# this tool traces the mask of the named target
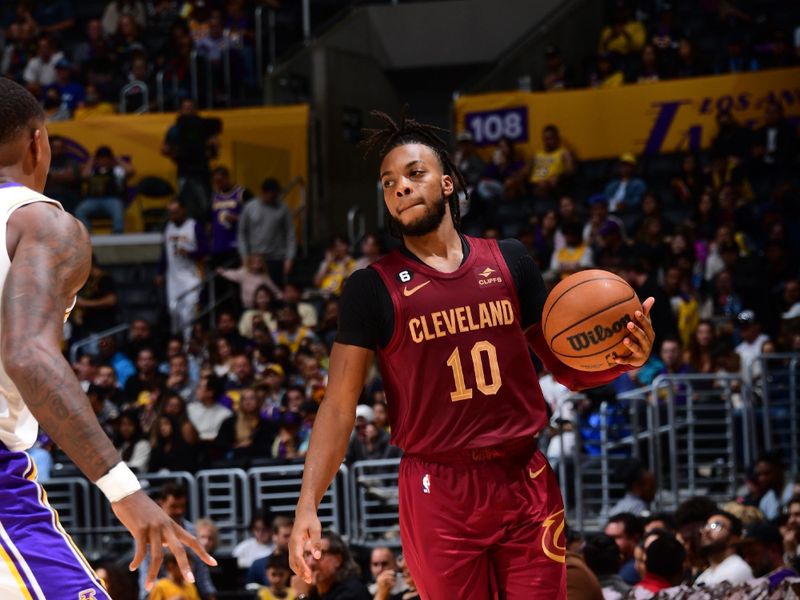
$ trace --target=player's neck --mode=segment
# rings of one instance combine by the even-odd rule
[[[11,165],[9,166],[0,168],[0,184],[10,182],[17,183],[29,188],[34,189],[35,183],[35,179],[31,176],[25,174],[23,168],[19,165]]]
[[[439,227],[431,233],[421,236],[404,236],[404,243],[407,249],[425,264],[439,271],[448,273],[457,270],[461,265],[464,254],[460,237],[454,226],[448,210]]]

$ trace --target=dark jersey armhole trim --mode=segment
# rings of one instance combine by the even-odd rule
[[[381,348],[378,342],[378,351],[387,355],[392,352],[399,343],[400,337],[400,332],[402,325],[400,315],[400,310],[399,301],[396,294],[393,294],[387,281],[388,275],[381,269],[371,265],[367,268],[371,268],[377,272],[391,300],[394,314],[394,327],[389,341],[385,347]]]
[[[497,240],[489,240],[488,244],[493,255],[502,272],[515,307],[521,328],[522,322],[522,314],[518,291],[510,270],[510,266],[506,262],[505,258],[500,250]]]

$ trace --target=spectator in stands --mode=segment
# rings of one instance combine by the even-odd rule
[[[720,110],[716,116],[716,120],[718,128],[717,135],[712,139],[711,146],[711,150],[712,156],[720,156],[735,157],[742,160],[749,156],[751,143],[752,134],[749,129],[742,126],[738,123],[730,110]]]
[[[116,373],[111,365],[106,363],[99,363],[93,383],[98,389],[102,397],[110,401],[118,408],[122,403],[121,392],[118,385]]]
[[[219,144],[218,136],[221,130],[221,121],[201,118],[198,114],[193,101],[185,98],[181,103],[180,111],[175,123],[167,132],[162,148],[162,154],[175,162],[178,172],[178,196],[183,202],[190,216],[195,219],[204,219],[208,211],[210,194],[210,173],[209,160],[217,156]],[[179,58],[181,54],[176,54],[173,58]]]
[[[646,597],[638,593],[641,589],[654,595],[660,591],[670,588],[679,584],[684,574],[683,568],[686,555],[685,549],[675,537],[667,532],[663,532],[650,541],[646,548],[645,573],[642,579],[634,588],[635,598],[641,598]]]
[[[406,562],[402,554],[397,561],[398,571],[384,571],[378,581],[378,587],[372,600],[420,600],[420,596],[415,582]],[[402,588],[397,593],[393,590],[398,587]]]
[[[67,58],[61,58],[55,65],[55,82],[45,89],[45,93],[51,88],[55,88],[60,94],[62,105],[65,106],[71,116],[80,103],[84,101],[85,93],[84,87],[81,83],[74,81],[72,77],[73,67]]]
[[[794,495],[787,504],[787,521],[781,530],[783,537],[783,548],[786,561],[796,569],[800,568],[800,495]]]
[[[213,193],[211,201],[211,266],[216,267],[232,268],[239,259],[237,247],[237,235],[238,223],[244,204],[252,198],[252,193],[244,187],[233,182],[228,168],[224,166],[218,166],[212,172],[212,185]]]
[[[314,286],[325,296],[340,296],[345,281],[355,268],[355,262],[350,254],[347,240],[342,235],[336,235],[329,246],[314,278]]]
[[[193,218],[189,218],[182,202],[174,198],[168,205],[169,220],[164,231],[164,241],[160,266],[160,273],[156,283],[162,285],[166,282],[167,302],[173,328],[187,336],[200,298],[200,285],[202,281],[202,275],[199,267],[207,252],[207,242],[203,226]]]
[[[232,411],[218,402],[224,392],[224,380],[210,374],[202,376],[196,391],[197,400],[186,406],[189,419],[198,432],[201,442],[205,442],[207,446],[216,440],[223,422],[232,415]]]
[[[641,521],[635,515],[628,513],[619,513],[609,519],[604,529],[606,535],[614,539],[620,551],[622,559],[619,574],[629,585],[633,585],[639,581],[639,576],[635,569],[634,550],[642,536],[643,528]]]
[[[725,44],[725,54],[717,64],[715,70],[716,74],[727,73],[736,73],[752,71],[756,71],[760,68],[758,61],[755,57],[751,56],[745,46],[745,42],[743,34],[738,31],[731,31],[728,35]]]
[[[225,269],[221,267],[217,267],[217,273],[226,279],[239,284],[241,301],[243,306],[248,309],[252,308],[257,289],[266,287],[274,298],[281,299],[283,294],[269,275],[263,255],[256,254],[249,256],[248,262],[236,269]]]
[[[312,586],[299,581],[296,588],[299,594],[307,594],[316,600],[346,599],[351,600],[372,600],[367,588],[359,579],[359,569],[352,557],[350,550],[340,536],[331,532],[323,532],[321,538],[319,549],[314,549],[308,544],[304,553],[304,557],[314,576],[315,582]]]
[[[247,309],[243,312],[238,325],[239,332],[244,338],[253,339],[255,329],[261,325],[267,328],[268,332],[274,332],[277,328],[277,323],[273,309],[274,297],[268,286],[259,286],[255,291]]]
[[[294,410],[286,410],[280,417],[278,424],[278,432],[273,442],[271,456],[277,459],[292,460],[300,457],[300,450],[301,440],[299,435],[302,419],[299,413],[299,406]]]
[[[268,585],[260,589],[258,593],[258,600],[280,600],[282,599],[293,600],[297,597],[292,589],[289,588],[289,584],[292,573],[289,567],[288,555],[285,553],[274,553],[268,557],[265,571]]]
[[[233,312],[228,310],[224,310],[219,312],[217,319],[217,326],[215,332],[217,336],[225,338],[230,344],[233,352],[237,353],[242,351],[248,347],[248,341],[241,336],[237,328],[237,321]]]
[[[109,146],[100,146],[96,151],[93,158],[86,162],[82,169],[82,176],[86,183],[86,197],[78,205],[75,211],[75,216],[82,221],[88,230],[92,231],[91,218],[100,215],[112,219],[112,233],[119,234],[123,232],[124,224],[125,198],[127,191],[127,180],[135,174],[131,161],[124,157],[116,157]]]
[[[135,376],[128,379],[124,387],[124,396],[127,403],[134,405],[141,405],[146,403],[146,395],[152,390],[156,388],[163,388],[165,384],[165,377],[157,371],[158,364],[153,350],[149,348],[142,348],[138,353],[136,359],[136,372]]]
[[[620,3],[616,9],[611,25],[605,26],[601,32],[598,47],[598,53],[614,53],[621,56],[634,54],[640,51],[646,41],[646,31],[642,23],[632,18],[629,9]]]
[[[186,580],[180,568],[174,555],[170,551],[165,551],[163,558],[163,566],[168,576],[158,579],[153,585],[147,600],[173,600],[176,598],[181,598],[181,600],[201,600],[195,583]]]
[[[50,137],[51,155],[51,162],[46,185],[44,192],[48,197],[59,201],[68,212],[73,212],[80,199],[81,170],[78,162],[73,155],[68,152],[65,139],[55,135]]]
[[[274,435],[269,423],[261,416],[262,401],[253,387],[242,390],[238,407],[233,415],[229,417],[222,423],[216,442],[223,451],[227,457],[234,459],[250,459],[270,456]]]
[[[647,190],[647,186],[643,180],[635,176],[636,168],[636,157],[630,152],[621,155],[619,162],[619,178],[610,181],[606,187],[604,193],[609,202],[609,209],[611,213],[630,213],[637,210],[641,204],[643,196]]]
[[[755,362],[756,358],[762,353],[762,345],[770,339],[766,334],[762,333],[761,324],[752,310],[743,310],[737,315],[736,320],[739,327],[739,333],[741,337],[741,341],[736,347],[736,351],[740,358],[741,364],[741,373],[744,380],[749,382],[751,379],[751,368]]]
[[[181,431],[181,426],[178,418],[163,412],[156,420],[152,428],[150,444],[151,449],[147,471],[153,473],[164,471],[183,471],[194,472],[198,466],[195,457],[195,450],[185,441]]]
[[[593,88],[599,88],[606,89],[619,87],[624,84],[624,74],[616,65],[615,57],[610,53],[606,52],[602,52],[597,56],[595,69],[589,74],[589,86]]]
[[[581,270],[593,267],[593,256],[591,248],[582,241],[581,232],[581,226],[575,222],[567,222],[562,227],[562,233],[565,239],[565,246],[553,252],[550,265],[550,275],[559,279],[564,279],[570,275]]]
[[[210,518],[201,518],[195,522],[196,537],[198,541],[209,554],[213,555],[219,545],[219,530],[215,523]]]
[[[301,324],[300,316],[295,305],[287,304],[278,310],[276,317],[277,321],[277,328],[274,334],[275,343],[279,345],[286,345],[292,353],[296,353],[304,339],[314,339],[314,335],[313,330]]]
[[[567,89],[575,86],[575,82],[574,75],[571,71],[565,64],[559,49],[553,45],[547,45],[544,50],[545,72],[540,84],[540,89],[547,91],[554,91]]]
[[[264,586],[268,585],[268,581],[266,577],[266,570],[268,563],[269,557],[275,554],[288,554],[288,546],[293,526],[293,519],[287,516],[279,515],[272,520],[271,527],[271,541],[270,545],[272,549],[269,554],[263,557],[255,559],[248,569],[245,578],[245,583],[249,589],[252,584]]]
[[[86,393],[91,405],[92,409],[96,416],[99,423],[109,438],[113,438],[115,429],[118,425],[119,411],[116,405],[109,400],[104,390],[93,383],[88,386]],[[42,476],[43,481],[48,478]]]
[[[626,487],[626,495],[618,501],[608,514],[612,516],[622,513],[628,513],[637,516],[641,516],[649,511],[649,506],[655,497],[657,489],[655,475],[647,469],[636,459],[630,459],[620,473]]]
[[[602,241],[599,232],[608,221],[615,221],[623,233],[624,227],[622,222],[618,217],[608,214],[608,200],[604,194],[600,193],[591,195],[588,200],[590,215],[588,222],[584,226],[582,236],[585,243],[589,244],[595,252],[601,245]]]
[[[600,585],[593,572],[589,569],[579,548],[572,548],[568,541],[565,558],[567,591],[566,598],[569,600],[603,600],[604,596]],[[577,542],[581,541],[579,536]]]
[[[161,486],[158,496],[158,503],[167,515],[193,535],[196,533],[193,524],[185,518],[188,499],[186,490],[181,484],[174,482],[168,482]],[[187,552],[192,572],[195,578],[195,583],[201,600],[216,600],[217,591],[212,582],[210,576],[209,568],[193,552]],[[150,565],[150,556],[148,552],[139,568],[139,588],[140,600],[146,600],[148,596],[144,584]],[[165,572],[163,564],[159,572],[162,577]],[[170,596],[163,600],[173,600]]]
[[[49,0],[51,1],[27,2],[19,2],[17,9],[17,18],[24,22],[29,22],[36,31],[56,35],[67,31],[75,25],[75,19],[71,0]]]
[[[52,123],[66,121],[71,117],[68,109],[61,99],[61,94],[57,88],[50,86],[43,92],[43,106],[45,114],[45,119],[47,123]]]
[[[661,347],[659,353],[659,357],[663,366],[658,373],[660,375],[677,375],[689,373],[691,370],[688,364],[684,361],[682,348],[679,339],[673,336],[666,336],[661,341]]]
[[[34,38],[34,29],[30,23],[22,22],[13,22],[6,31],[5,45],[0,63],[0,75],[10,78],[19,83],[23,82],[23,74],[26,66],[33,55],[31,51]]]
[[[792,498],[794,485],[792,481],[786,481],[785,474],[785,467],[780,449],[761,453],[755,465],[755,480],[756,486],[754,499],[766,519],[773,522],[779,516]]]
[[[770,171],[781,173],[796,164],[799,149],[797,128],[785,118],[783,106],[779,101],[767,102],[764,112],[766,123],[755,132],[753,141],[752,156],[756,163]]]
[[[595,267],[613,271],[619,271],[635,252],[630,242],[625,239],[623,235],[623,230],[616,220],[608,220],[598,231],[599,242],[597,251],[594,255]]]
[[[688,37],[682,37],[678,43],[676,58],[672,73],[675,78],[688,78],[703,75],[708,72],[708,68],[696,52],[694,43]]]
[[[98,263],[95,255],[93,253],[91,269],[87,280],[77,297],[72,317],[77,329],[77,336],[86,337],[91,334],[105,331],[117,325],[117,317],[118,299],[114,282],[111,276],[104,271]],[[91,352],[96,353],[96,346],[89,348]]]
[[[483,214],[491,220],[494,213],[495,203],[503,199],[514,199],[523,196],[526,167],[524,159],[516,149],[512,141],[504,137],[499,140],[493,153],[491,162],[488,164],[483,178],[476,188],[476,193],[488,211]]]
[[[101,22],[99,19],[90,19],[86,25],[85,35],[82,41],[78,43],[73,52],[73,61],[78,72],[83,73],[87,64],[96,54],[96,48],[98,48],[100,39],[107,44],[108,40],[103,33]]]
[[[107,4],[102,16],[102,28],[105,35],[112,36],[116,34],[120,27],[120,22],[123,16],[127,16],[131,18],[137,27],[142,28],[146,27],[146,11],[143,2],[136,0],[113,0]]]
[[[741,551],[744,559],[751,568],[755,577],[763,577],[768,579],[770,592],[774,591],[784,579],[798,577],[797,573],[785,564],[783,549],[783,538],[777,526],[769,523],[756,523],[749,527],[744,533],[741,543]]]
[[[169,360],[169,372],[167,376],[165,387],[168,392],[179,395],[182,399],[188,403],[194,400],[194,382],[190,379],[189,370],[189,364],[186,355],[182,354],[173,355]]]
[[[137,600],[137,595],[136,585],[131,585],[131,572],[126,568],[115,563],[107,562],[101,564],[95,568],[95,574],[104,584],[108,595],[115,600]]]
[[[236,545],[231,555],[237,559],[237,564],[240,569],[248,569],[255,560],[269,556],[274,551],[274,546],[271,542],[271,530],[270,526],[271,522],[270,513],[266,510],[262,509],[254,512],[249,525],[249,529],[250,537]]]
[[[293,282],[287,282],[283,289],[283,300],[286,305],[295,305],[297,308],[303,326],[312,329],[316,327],[318,323],[318,317],[316,309],[312,303],[302,301],[302,290],[300,286]]]
[[[361,245],[361,257],[356,260],[354,267],[355,270],[367,267],[381,258],[383,254],[383,248],[379,237],[375,234],[367,234],[363,239]]]
[[[637,82],[642,83],[655,82],[664,78],[664,71],[663,67],[659,62],[659,58],[655,47],[650,44],[646,44],[641,51],[640,62],[637,75]]]
[[[223,336],[216,336],[211,342],[209,348],[210,367],[212,367],[214,375],[224,379],[230,371],[234,354],[232,346],[228,339]]]
[[[709,320],[700,320],[694,332],[689,341],[688,348],[684,353],[683,361],[687,364],[692,372],[700,374],[709,374],[714,372],[713,352],[716,344],[716,334],[713,323]]]
[[[392,580],[393,585],[389,589],[389,595],[393,595],[404,591],[405,586],[401,578],[395,576],[393,577],[385,573],[390,573],[394,575],[398,569],[396,558],[394,552],[389,547],[383,546],[379,546],[372,549],[370,557],[370,570],[373,581],[368,587],[369,593],[374,596],[377,592],[381,581],[385,581]]]
[[[280,285],[284,285],[293,265],[296,250],[295,231],[291,212],[281,197],[281,186],[275,178],[267,178],[262,184],[258,199],[247,203],[244,207],[238,226],[238,248],[243,263],[247,264],[250,256],[260,255],[265,258],[268,272],[273,281]]]
[[[233,355],[230,363],[231,367],[225,378],[225,389],[229,396],[233,398],[238,399],[242,391],[252,385],[254,380],[254,371],[248,354],[240,351]]]
[[[151,349],[161,346],[153,333],[152,327],[149,322],[144,319],[136,318],[131,321],[125,346],[125,353],[130,359],[134,360],[139,356],[139,351],[146,348]]]
[[[141,32],[139,27],[130,15],[122,15],[119,21],[118,32],[112,37],[112,42],[116,59],[118,66],[117,73],[123,73],[131,70],[134,59],[138,57],[142,58],[146,58],[146,54],[143,43],[141,39]]]
[[[737,548],[742,532],[742,523],[738,518],[724,511],[718,511],[711,515],[701,533],[701,544],[699,550],[700,555],[708,559],[710,565],[695,581],[695,585],[715,586],[725,581],[735,585],[753,578],[752,568],[737,554]]]
[[[630,585],[625,582],[619,574],[621,563],[620,551],[614,539],[604,534],[600,533],[587,540],[583,550],[586,565],[590,568],[597,578],[602,590],[604,600],[620,599],[629,591]]]
[[[563,187],[565,183],[574,173],[575,169],[574,160],[571,153],[562,142],[558,128],[551,124],[544,127],[542,133],[542,150],[535,153],[532,161],[529,166],[529,182],[533,195],[537,197],[548,197],[559,192]]]
[[[107,336],[99,340],[99,360],[112,366],[115,372],[117,381],[120,386],[124,386],[129,378],[135,374],[136,368],[128,357],[117,349],[116,341],[113,337]]]
[[[73,115],[73,120],[79,121],[90,117],[108,115],[114,114],[114,107],[111,103],[104,101],[101,97],[97,87],[94,83],[87,83],[85,89],[85,96],[84,100],[76,109]]]
[[[73,370],[81,385],[82,389],[86,392],[96,375],[97,367],[97,362],[91,354],[82,354],[72,366]]]
[[[53,84],[56,80],[56,75],[55,66],[64,57],[63,53],[57,50],[55,41],[51,35],[44,33],[38,37],[36,55],[31,58],[26,65],[23,74],[23,79],[26,86],[35,96],[39,97],[44,88]]]
[[[355,434],[351,439],[346,456],[346,464],[352,464],[359,461],[396,458],[401,455],[400,449],[390,444],[389,435],[386,431],[375,426],[373,409],[365,405],[359,405],[356,410],[356,421],[354,427]]]
[[[159,414],[174,418],[178,426],[181,437],[185,443],[191,446],[195,444],[199,437],[197,431],[194,427],[189,419],[185,401],[179,395],[167,393],[164,400]]]
[[[122,459],[130,468],[136,472],[146,472],[150,455],[150,443],[144,438],[138,412],[134,410],[129,410],[122,413],[119,425],[119,433],[116,446],[120,453]]]
[[[226,36],[223,26],[223,19],[220,11],[213,10],[208,20],[208,34],[200,39],[196,43],[196,48],[200,53],[204,55],[205,60],[209,62],[215,81],[219,82],[223,80],[223,60],[225,52],[230,50],[230,38]]]

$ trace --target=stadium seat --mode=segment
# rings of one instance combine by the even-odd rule
[[[169,182],[159,177],[152,176],[143,178],[138,184],[133,202],[129,208],[131,218],[137,220],[139,226],[135,231],[160,231],[164,224],[167,205],[174,196],[176,190]]]

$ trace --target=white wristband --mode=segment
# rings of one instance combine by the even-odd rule
[[[105,475],[98,479],[95,483],[100,489],[111,503],[116,502],[132,494],[141,489],[141,486],[136,476],[124,462],[120,462],[115,466]]]

